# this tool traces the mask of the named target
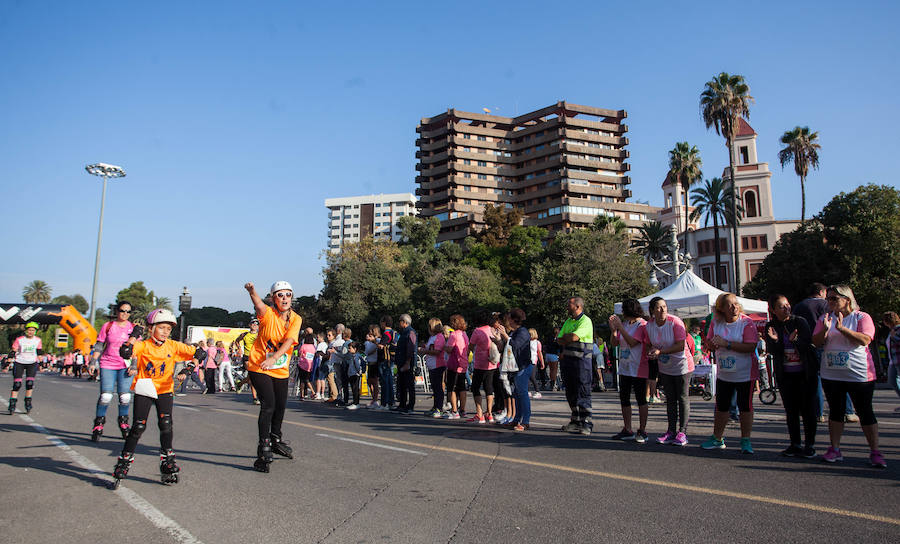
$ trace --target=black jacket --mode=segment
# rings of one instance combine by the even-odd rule
[[[787,321],[769,321],[766,325],[766,331],[763,336],[765,340],[767,352],[771,354],[773,358],[776,380],[781,381],[784,374],[784,339],[789,336],[796,330],[798,334],[797,339],[794,343],[804,367],[804,374],[806,378],[815,380],[819,369],[818,359],[811,338],[812,334],[810,326],[804,318],[792,314]],[[777,341],[771,339],[768,335],[768,330],[771,326],[779,337]]]

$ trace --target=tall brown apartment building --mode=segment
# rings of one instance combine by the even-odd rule
[[[559,102],[553,105],[513,118],[451,109],[434,117],[422,119],[417,129],[417,188],[419,215],[436,217],[442,222],[438,241],[459,240],[483,228],[483,206],[488,203],[523,210],[524,224],[548,228],[550,235],[589,225],[598,214],[619,216],[632,231],[653,217],[658,208],[626,201],[632,193],[625,187],[630,183],[625,119],[627,112]]]

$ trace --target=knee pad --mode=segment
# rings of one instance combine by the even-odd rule
[[[122,405],[127,405],[130,403],[131,399],[131,394],[129,393],[121,393],[119,396],[119,404]],[[110,397],[111,399],[111,395],[110,393]]]
[[[158,422],[160,433],[172,432],[173,426],[173,421],[171,415],[166,415],[159,417]]]
[[[146,428],[146,420],[137,420],[131,428],[130,433],[136,438],[140,438]]]
[[[18,391],[21,389],[22,385],[22,380],[20,379],[14,379],[13,388],[12,386],[12,391]]]
[[[25,383],[26,381],[26,391],[32,390],[34,387],[34,378],[26,378]]]
[[[98,403],[105,406],[110,404],[113,394],[110,392],[102,392],[99,398],[99,399]]]

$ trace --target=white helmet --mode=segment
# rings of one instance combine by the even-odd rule
[[[273,283],[270,290],[270,295],[274,295],[276,292],[286,290],[293,292],[292,286],[286,281],[278,281]]]
[[[177,318],[172,312],[166,309],[154,309],[146,316],[146,323],[150,326],[161,323],[169,323],[176,327],[177,323]]]

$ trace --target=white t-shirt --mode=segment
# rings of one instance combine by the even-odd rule
[[[428,370],[434,370],[437,365],[437,358],[435,355],[427,354],[426,353],[425,358],[426,366]],[[425,345],[425,350],[429,350],[433,348],[437,335],[432,335],[428,340]]]
[[[42,349],[42,344],[41,339],[37,336],[30,338],[26,336],[19,336],[13,343],[12,348],[16,353],[15,362],[21,364],[34,364],[37,360],[37,351]]]

